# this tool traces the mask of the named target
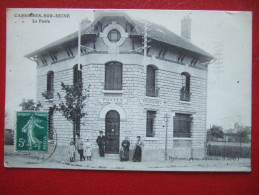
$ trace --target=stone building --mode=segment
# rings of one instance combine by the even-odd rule
[[[78,69],[78,31],[72,34],[25,56],[37,62],[37,99],[43,103],[45,111],[49,111],[49,140],[53,139],[53,129],[55,129],[58,137],[58,147],[60,152],[71,141],[73,125],[68,122],[59,112],[53,112],[51,101],[57,101],[57,92],[62,92],[60,83],[71,84],[82,80],[84,88],[90,86],[89,95],[86,101],[86,106],[84,112],[88,113],[81,121],[84,125],[77,123],[76,128],[82,139],[90,138],[94,147],[94,157],[98,158],[96,139],[100,130],[104,131],[107,139],[106,144],[106,158],[118,156],[120,145],[126,136],[130,138],[132,151],[137,135],[141,136],[144,142],[143,155],[143,160],[163,160],[167,153],[169,158],[203,158],[205,154],[204,144],[206,136],[207,67],[208,63],[213,59],[211,55],[191,43],[191,19],[187,16],[181,21],[183,33],[179,36],[160,25],[145,21],[134,19],[121,12],[113,12],[97,11],[93,22],[82,24],[81,35],[80,67]],[[42,96],[42,92],[47,92],[49,101]]]

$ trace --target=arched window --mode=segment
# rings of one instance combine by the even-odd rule
[[[158,70],[154,67],[150,65],[148,65],[147,68],[146,85],[146,96],[153,97],[158,97],[158,91],[156,87],[156,70]]]
[[[80,82],[82,82],[82,66],[80,63],[80,70],[78,70],[78,65],[75,65],[73,68],[73,84]]]
[[[182,80],[182,86],[180,92],[180,100],[183,101],[190,101],[190,94],[191,96],[190,89],[190,74],[186,72],[184,72],[181,74]]]
[[[49,71],[47,74],[47,98],[49,99],[53,99],[54,95],[54,73],[53,71]]]
[[[122,64],[118,62],[110,62],[105,65],[105,90],[122,90]]]

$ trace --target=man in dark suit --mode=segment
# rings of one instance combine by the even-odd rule
[[[104,135],[103,136],[103,131],[100,131],[100,135],[98,137],[96,141],[99,147],[99,153],[101,157],[104,157],[105,149],[105,143],[106,139]]]

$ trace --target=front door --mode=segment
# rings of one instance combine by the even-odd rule
[[[106,139],[105,152],[107,153],[114,154],[118,154],[119,152],[119,145],[120,127],[120,116],[118,112],[113,110],[111,110],[106,114],[105,127],[105,133]]]

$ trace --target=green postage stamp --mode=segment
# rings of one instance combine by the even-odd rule
[[[41,151],[45,152],[48,151],[48,112],[17,112],[16,117],[17,121],[16,126],[16,150],[19,151]]]

